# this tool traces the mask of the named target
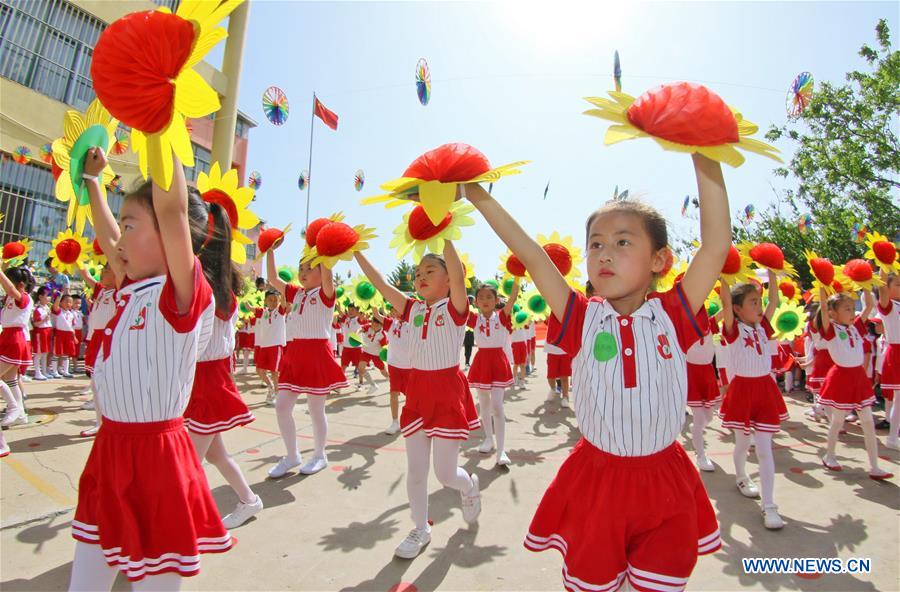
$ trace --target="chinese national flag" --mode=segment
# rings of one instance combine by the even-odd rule
[[[314,98],[314,114],[322,120],[325,125],[334,130],[337,130],[338,120],[338,116],[323,105],[316,96]]]

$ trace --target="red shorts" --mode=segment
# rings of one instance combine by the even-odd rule
[[[384,370],[385,366],[379,355],[374,355],[363,351],[360,356],[360,362],[364,362],[373,366],[374,366],[380,370]]]
[[[390,388],[390,392],[397,392],[406,394],[408,380],[411,369],[407,368],[399,368],[389,365],[388,366]]]
[[[51,350],[51,337],[53,329],[50,327],[41,327],[39,328],[33,328],[31,335],[31,342],[33,353],[38,354],[49,353]]]
[[[842,367],[835,364],[829,371],[826,377],[819,396],[819,404],[844,411],[853,411],[874,405],[875,399],[871,381],[862,366],[852,367]]]
[[[279,371],[278,389],[298,394],[326,395],[335,390],[349,387],[346,378],[335,359],[327,339],[294,339],[288,343],[283,354]]]
[[[232,359],[229,357],[218,360],[198,362],[192,390],[188,405],[184,412],[185,423],[188,430],[197,434],[214,434],[226,431],[236,427],[248,424],[255,419],[239,394],[232,378]]]
[[[572,377],[572,357],[564,354],[547,354],[547,378],[553,380]]]
[[[900,391],[900,344],[889,343],[885,351],[885,356],[880,381],[882,392],[885,399],[894,401],[894,391]]]
[[[527,342],[523,341],[521,342],[512,342],[511,347],[512,345],[513,361],[514,365],[525,365],[528,357]]]
[[[528,550],[539,551],[554,548],[563,554],[562,585],[571,592],[617,591],[627,577],[634,589],[673,592],[684,590],[699,555],[714,553],[722,546],[716,516],[698,472],[678,442],[655,454],[637,457],[615,456],[600,450],[582,438],[564,462],[543,497],[532,521],[524,544]]]
[[[513,383],[513,377],[508,358],[502,348],[478,348],[473,361],[468,372],[468,381],[471,388],[483,390],[491,390],[497,388],[509,388]]]
[[[711,408],[720,403],[722,399],[716,379],[715,372],[711,364],[697,364],[687,363],[688,394],[687,405],[691,407],[700,407]]]
[[[237,340],[236,349],[240,350],[247,349],[255,349],[255,334],[251,332],[237,332]]]
[[[267,347],[256,347],[254,353],[254,360],[257,370],[264,370],[272,372],[278,372],[284,349],[282,346],[271,346]]]
[[[406,400],[400,418],[401,430],[404,437],[408,437],[423,429],[429,438],[437,438],[467,440],[471,430],[477,429],[481,426],[466,377],[458,367],[446,369],[430,371],[414,369],[410,372],[407,384]]]
[[[360,347],[351,347],[347,346],[342,349],[341,356],[341,368],[345,368],[349,366],[355,367],[360,363],[362,351]]]
[[[776,433],[780,428],[780,422],[789,418],[782,395],[773,378],[769,375],[759,377],[733,376],[719,411],[723,427],[735,430],[740,430],[749,435],[751,430]]]
[[[61,356],[76,357],[76,345],[74,332],[70,331],[63,331],[54,329],[53,334],[54,343],[53,344],[53,352],[54,356]]]
[[[173,572],[185,577],[199,574],[199,553],[225,552],[236,543],[224,527],[205,475],[181,419],[147,423],[121,423],[104,418],[79,481],[78,503],[72,523],[72,536],[79,541],[100,546],[109,565],[119,569],[133,582],[146,576]]]
[[[31,364],[31,349],[25,337],[24,329],[20,327],[4,327],[0,334],[0,362],[12,365],[29,367]]]

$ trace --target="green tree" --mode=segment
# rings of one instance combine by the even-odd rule
[[[771,141],[788,138],[797,148],[786,166],[775,169],[776,176],[795,179],[797,187],[785,190],[777,204],[760,214],[759,221],[748,229],[735,228],[735,238],[774,242],[783,248],[787,258],[797,266],[806,284],[811,279],[804,263],[803,250],[811,249],[839,264],[863,255],[865,245],[853,239],[853,224],[860,224],[893,238],[900,227],[900,211],[896,203],[899,188],[900,148],[896,131],[897,119],[900,114],[900,52],[891,50],[890,32],[884,19],[876,25],[877,48],[863,45],[859,53],[868,66],[866,71],[855,70],[846,74],[846,83],[817,82],[810,104],[798,118],[783,125],[771,127],[765,136]],[[800,216],[807,212],[812,216],[812,227],[804,234],[797,229]]]
[[[404,259],[400,261],[398,265],[392,273],[387,278],[389,283],[398,289],[404,292],[410,293],[415,291],[414,283],[415,273],[415,267]]]

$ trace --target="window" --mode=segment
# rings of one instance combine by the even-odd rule
[[[95,96],[89,76],[93,48],[106,24],[64,0],[0,0],[0,75],[83,111]]]
[[[192,143],[193,152],[195,163],[194,168],[185,168],[185,176],[188,181],[195,183],[198,177],[200,172],[208,174],[211,168],[212,159],[211,152],[198,144]]]
[[[180,3],[180,0],[150,0],[155,4],[162,7],[166,7],[170,9],[173,13],[176,12]]]

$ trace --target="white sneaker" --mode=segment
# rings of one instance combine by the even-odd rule
[[[287,457],[282,457],[276,465],[276,466],[268,471],[268,476],[271,478],[279,478],[284,476],[289,471],[302,463],[302,459],[298,456],[295,462]]]
[[[698,455],[697,458],[697,465],[699,470],[707,472],[714,472],[715,468],[714,464],[704,455]]]
[[[398,420],[394,420],[390,425],[385,432],[385,434],[394,435],[400,431],[400,425]]]
[[[85,410],[94,410],[95,408],[95,404],[93,399],[92,399],[85,401],[80,407],[80,409]]]
[[[299,473],[306,475],[311,475],[319,472],[328,466],[327,459],[323,458],[314,458],[299,469]]]
[[[890,449],[900,451],[900,439],[894,440],[889,438],[884,441],[884,446]]]
[[[485,439],[482,443],[477,449],[479,453],[484,454],[490,454],[495,448],[494,444],[492,440]]]
[[[570,406],[569,399],[565,397],[561,398],[561,407],[565,408],[569,408]]]
[[[73,379],[76,377],[72,374],[67,372],[68,373],[62,373],[59,375],[63,378],[68,379]]]
[[[784,522],[778,513],[778,507],[774,504],[767,504],[762,507],[764,526],[768,529],[773,530],[777,530],[784,527]]]
[[[431,528],[427,526],[424,528],[413,528],[401,544],[396,547],[395,552],[395,556],[405,559],[412,559],[418,556],[424,548],[430,543],[431,537]]]
[[[20,378],[20,380],[26,383],[28,383],[32,381],[32,378],[27,375],[21,375]]]
[[[236,528],[244,523],[252,517],[259,513],[264,507],[261,499],[257,494],[256,501],[251,504],[246,504],[239,501],[232,513],[225,516],[222,521],[225,528],[230,529]]]
[[[479,478],[474,472],[471,476],[473,483],[472,489],[468,493],[460,492],[461,497],[462,513],[464,520],[469,524],[474,524],[477,520],[481,512],[481,498],[479,488]]]
[[[45,381],[49,378],[40,373],[36,373],[34,377],[34,380],[39,381]]]
[[[28,423],[27,416],[22,410],[17,408],[13,410],[8,410],[0,422],[0,426],[6,427],[10,426],[26,424]]]
[[[47,373],[47,377],[51,379],[58,379],[63,377],[57,372],[53,372],[48,374]]]
[[[371,383],[367,389],[367,394],[373,394],[377,392],[378,391],[378,387],[375,383]]]
[[[276,398],[277,392],[270,389],[267,393],[265,404],[270,407],[274,407]]]
[[[759,490],[755,483],[748,477],[737,480],[737,487],[742,495],[749,498],[754,499],[759,497]]]
[[[557,394],[555,390],[551,390],[548,394],[546,400],[547,402],[551,402],[555,400]]]
[[[511,464],[511,460],[510,459],[505,451],[502,451],[498,454],[496,464],[499,466],[507,466]]]
[[[92,437],[96,435],[100,428],[100,425],[96,425],[92,427],[81,431],[79,434],[82,437]]]
[[[0,448],[0,458],[7,456],[10,454],[10,449],[8,443],[4,443]]]

